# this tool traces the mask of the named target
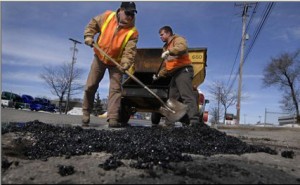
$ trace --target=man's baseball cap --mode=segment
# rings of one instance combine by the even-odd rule
[[[127,11],[133,12],[137,13],[136,6],[134,2],[122,2],[120,7],[125,9]]]

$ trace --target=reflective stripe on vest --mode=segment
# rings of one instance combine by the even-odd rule
[[[118,60],[120,60],[122,56],[123,51],[126,45],[130,38],[136,30],[136,29],[134,26],[128,33],[122,44],[121,49],[121,51],[118,57]]]
[[[114,15],[115,17],[116,12],[112,12],[105,21],[101,29],[101,33],[104,33],[105,30],[108,24],[113,17]],[[101,34],[100,38],[98,42],[101,42],[102,36],[102,34]]]

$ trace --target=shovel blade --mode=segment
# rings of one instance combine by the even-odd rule
[[[168,99],[166,103],[166,106],[168,107],[163,106],[159,108],[159,112],[166,117],[167,120],[171,122],[175,122],[180,120],[187,112],[187,105],[184,104],[174,99]]]

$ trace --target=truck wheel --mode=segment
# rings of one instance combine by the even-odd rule
[[[187,114],[185,114],[180,120],[180,121],[184,126],[188,126],[190,123],[189,119]]]
[[[199,121],[200,124],[204,124],[203,114],[200,114]]]
[[[160,113],[153,112],[151,115],[151,120],[152,124],[157,125],[159,124],[162,116]]]

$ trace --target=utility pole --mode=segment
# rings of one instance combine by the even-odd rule
[[[220,98],[221,88],[219,83],[218,86],[218,106],[217,119],[217,124],[219,124],[220,114]]]
[[[265,108],[265,113],[264,126],[266,126],[267,114],[267,108]]]
[[[69,109],[70,94],[71,90],[71,86],[73,79],[73,70],[75,62],[76,62],[75,53],[76,52],[78,51],[76,47],[76,44],[82,44],[82,43],[74,39],[70,38],[68,39],[70,40],[74,43],[73,52],[71,66],[70,78],[68,84],[69,82],[68,87],[67,101],[66,104],[65,113],[66,115]]]
[[[241,51],[240,59],[239,74],[238,92],[237,107],[236,105],[237,111],[237,124],[240,124],[240,118],[241,102],[241,98],[242,80],[242,69],[244,62],[244,51],[246,36],[245,31],[246,27],[246,23],[247,13],[249,5],[245,2],[243,4],[242,25],[242,34]]]

